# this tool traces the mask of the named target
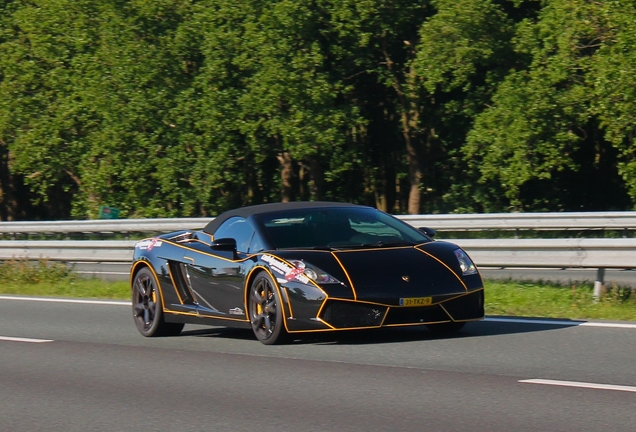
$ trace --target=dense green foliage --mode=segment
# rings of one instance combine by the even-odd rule
[[[0,0],[0,219],[96,218],[100,204],[120,207],[122,217],[209,216],[235,206],[276,201],[328,199],[368,204],[395,213],[445,213],[449,212],[619,210],[634,209],[636,202],[636,7],[633,1],[529,0]]]

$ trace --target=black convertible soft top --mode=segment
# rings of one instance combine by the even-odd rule
[[[213,234],[220,225],[229,218],[237,216],[247,218],[252,215],[287,210],[322,207],[326,208],[333,207],[366,207],[361,205],[337,202],[315,201],[316,202],[298,201],[297,202],[279,203],[273,203],[249,206],[243,207],[225,212],[221,214],[208,223],[202,230],[209,234]]]

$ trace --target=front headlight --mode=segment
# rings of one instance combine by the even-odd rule
[[[461,249],[455,249],[454,253],[459,263],[463,275],[470,275],[478,273],[476,267],[472,261],[465,252]]]
[[[327,273],[317,267],[300,260],[291,260],[289,261],[298,271],[302,270],[303,274],[315,282],[321,284],[338,284],[341,282],[331,276]]]

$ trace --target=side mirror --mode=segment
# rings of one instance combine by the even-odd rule
[[[212,242],[210,246],[213,250],[222,251],[231,251],[235,252],[237,248],[237,244],[235,238],[222,238],[216,240]]]
[[[434,229],[426,227],[422,227],[418,229],[427,236],[431,238],[432,238],[436,235],[436,231]]]

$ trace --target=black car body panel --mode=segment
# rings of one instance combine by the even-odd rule
[[[457,245],[432,239],[392,217],[370,208],[340,203],[289,203],[248,207],[228,212],[214,219],[204,230],[178,231],[143,240],[136,244],[131,274],[131,283],[134,292],[138,283],[136,276],[141,269],[149,268],[155,277],[161,302],[161,317],[167,322],[253,327],[255,319],[271,317],[258,306],[250,305],[250,289],[259,275],[266,275],[273,285],[273,292],[279,300],[271,309],[281,314],[284,331],[288,333],[443,323],[457,323],[482,319],[484,315],[483,284],[479,274],[468,257]],[[344,218],[348,236],[356,241],[337,238],[335,227]],[[319,228],[312,226],[326,221],[332,224]],[[330,236],[333,241],[322,240]]]

